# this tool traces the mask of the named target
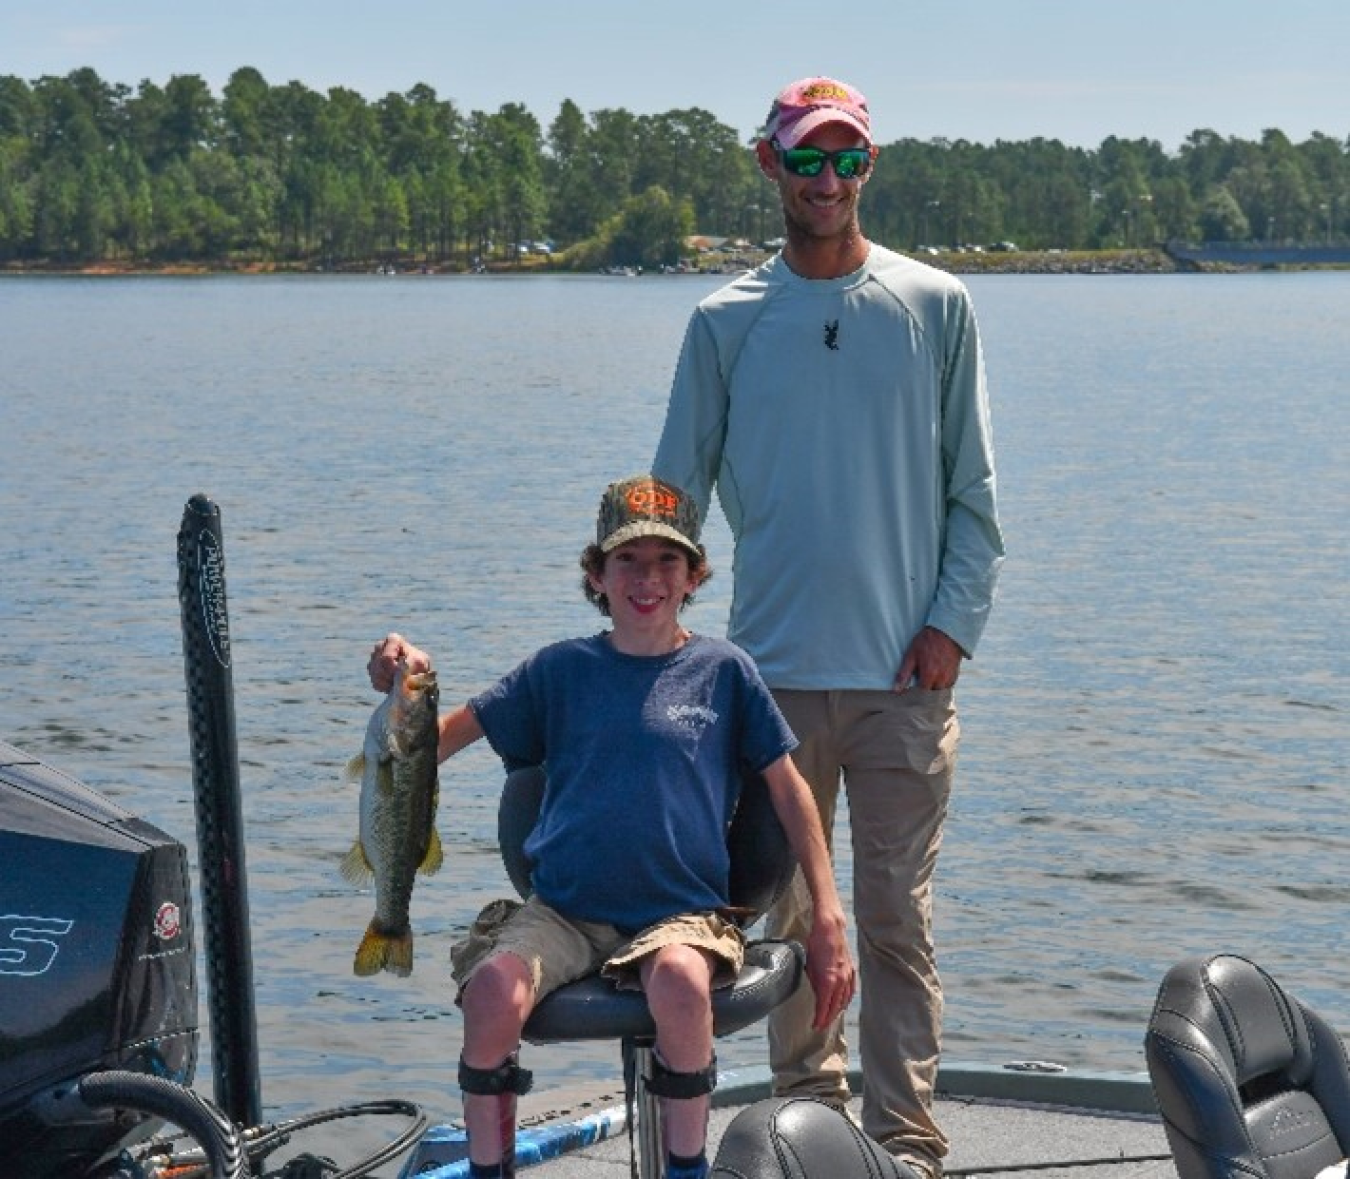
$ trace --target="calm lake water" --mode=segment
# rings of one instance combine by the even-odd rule
[[[460,1020],[449,995],[447,949],[484,901],[510,891],[495,848],[496,758],[475,748],[443,769],[441,824],[448,865],[414,895],[419,967],[409,980],[353,978],[350,958],[373,904],[337,874],[356,827],[356,793],[338,780],[376,701],[363,672],[372,640],[396,627],[437,654],[445,701],[467,697],[545,641],[600,628],[579,591],[577,561],[603,483],[648,465],[687,315],[712,278],[0,278],[0,736],[61,767],[192,845],[194,826],[174,546],[185,500],[202,491],[220,503],[224,523],[265,1107],[273,1119],[385,1096],[419,1101],[436,1121],[456,1117]],[[1350,273],[1208,276],[971,278],[988,356],[1009,559],[986,640],[961,682],[965,744],[939,876],[938,937],[948,995],[946,1053],[954,1062],[1043,1058],[1091,1068],[1142,1070],[1141,1037],[1162,973],[1183,955],[1218,949],[1249,953],[1348,1032],[1350,1001],[1339,967],[1350,888],[1348,857],[1350,478]],[[541,1089],[617,1076],[617,1047],[526,1049]],[[730,586],[730,541],[719,519],[707,536],[717,576],[688,616],[694,628],[721,634]],[[724,1068],[761,1064],[761,1034],[752,1030],[720,1046]],[[838,867],[847,888],[848,840],[841,830]],[[203,1055],[197,1086],[211,1093],[209,1056]]]

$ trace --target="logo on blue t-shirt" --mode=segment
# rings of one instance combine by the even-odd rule
[[[682,705],[672,704],[667,707],[667,716],[672,724],[689,730],[696,734],[701,734],[708,726],[716,724],[719,715],[713,710],[702,705]]]

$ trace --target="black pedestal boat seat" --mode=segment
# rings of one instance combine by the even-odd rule
[[[547,996],[530,1015],[523,1032],[524,1039],[535,1044],[607,1039],[620,1041],[630,1116],[630,1135],[636,1119],[639,1157],[634,1166],[643,1177],[662,1175],[664,1164],[657,1099],[646,1091],[646,1082],[651,1074],[656,1030],[644,995],[637,991],[621,991],[597,973],[564,986]],[[759,775],[746,775],[737,810],[727,834],[730,859],[729,899],[742,929],[749,930],[788,885],[796,862],[771,802],[767,786]],[[712,1008],[715,1036],[726,1036],[758,1022],[796,990],[804,971],[804,951],[797,943],[761,939],[747,944],[743,969],[732,986],[713,991]],[[545,786],[545,770],[532,766],[508,773],[499,805],[499,842],[505,866],[515,889],[524,898],[532,891],[529,864],[522,847],[537,820]]]
[[[1282,989],[1261,967],[1237,955],[1215,954],[1180,961],[1164,977],[1145,1037],[1145,1055],[1154,1093],[1180,1179],[1309,1179],[1350,1155],[1350,1062],[1339,1036],[1323,1019]]]
[[[798,1097],[767,1098],[742,1109],[725,1130],[710,1172],[710,1179],[919,1179],[912,1167],[888,1154],[843,1113],[816,1099]]]

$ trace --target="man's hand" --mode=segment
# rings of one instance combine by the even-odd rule
[[[963,654],[957,643],[942,631],[926,626],[915,637],[905,655],[894,682],[894,692],[906,692],[911,686],[930,691],[950,688],[955,685],[960,673]]]

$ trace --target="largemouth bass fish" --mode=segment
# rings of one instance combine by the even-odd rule
[[[437,718],[438,690],[435,672],[410,673],[406,661],[399,661],[394,685],[368,721],[363,750],[348,764],[346,777],[361,784],[359,838],[341,863],[342,876],[357,886],[375,882],[376,911],[356,952],[353,967],[355,975],[368,976],[384,970],[406,978],[413,970],[413,938],[409,913],[415,873],[432,874],[442,866],[443,852],[434,823],[439,793],[436,756],[438,739]]]

